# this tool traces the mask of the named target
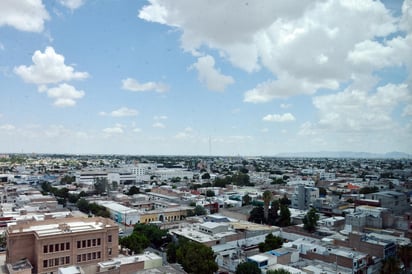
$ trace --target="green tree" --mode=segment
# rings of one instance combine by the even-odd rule
[[[138,187],[134,186],[131,186],[128,192],[127,191],[127,195],[132,196],[130,195],[138,194],[140,192]]]
[[[160,229],[158,226],[150,224],[135,224],[133,231],[133,233],[135,233],[145,235],[153,247],[158,248],[164,244],[168,243],[171,240],[167,233],[167,230]]]
[[[60,184],[64,185],[65,184],[70,184],[74,182],[75,182],[75,176],[72,176],[67,175],[63,176],[60,180]]]
[[[264,204],[264,218],[266,221],[267,223],[268,217],[269,206],[273,196],[272,192],[268,190],[265,190],[262,196],[262,197]]]
[[[207,211],[206,210],[203,206],[199,205],[197,205],[194,210],[194,214],[197,216],[199,216],[206,215]]]
[[[215,261],[215,257],[214,253],[211,248],[199,243],[195,242],[184,241],[182,244],[179,240],[179,246],[176,251],[176,256],[177,260],[183,267],[185,271],[189,273],[204,274],[212,274],[218,270],[218,266]]]
[[[269,270],[265,273],[268,274],[291,274],[290,272],[282,268],[274,270]]]
[[[206,193],[206,197],[214,197],[215,196],[215,192],[212,190],[207,190]]]
[[[238,264],[238,265],[236,269],[235,274],[261,274],[261,271],[257,264],[253,262],[245,262]]]
[[[311,208],[307,214],[304,217],[302,221],[303,221],[304,229],[309,232],[312,233],[315,231],[316,231],[317,221],[319,220],[319,216],[315,208]]]
[[[142,251],[149,246],[150,242],[146,236],[142,234],[136,233],[132,233],[131,235],[119,238],[119,242],[121,246],[125,247],[138,254],[143,252]]]
[[[247,194],[245,194],[242,198],[242,204],[243,206],[248,205],[249,205],[251,201],[251,197]]]
[[[264,222],[264,210],[262,206],[257,206],[252,209],[249,216],[248,221],[261,224],[262,223]]]
[[[166,252],[167,258],[167,262],[170,263],[176,263],[177,261],[177,256],[176,254],[178,246],[177,243],[173,242],[170,242],[167,246],[167,254]]]
[[[201,179],[210,179],[211,178],[210,174],[206,172],[207,173],[202,174]]]
[[[259,243],[259,250],[260,252],[264,252],[280,248],[281,246],[282,248],[283,240],[281,237],[274,236],[273,234],[269,233],[265,238],[265,242],[263,242]]]
[[[80,211],[85,213],[88,214],[90,210],[89,208],[89,204],[88,201],[82,198],[83,199],[79,199],[76,204],[77,207]]]
[[[319,191],[319,195],[322,197],[325,197],[327,194],[327,192],[325,188],[323,187],[318,187]]]
[[[280,206],[280,210],[279,219],[277,223],[277,225],[282,227],[289,226],[291,223],[291,214],[289,209],[287,205],[281,204]]]
[[[96,178],[94,185],[95,191],[96,194],[100,195],[106,192],[108,188],[108,182],[107,178],[98,178],[100,177]]]
[[[359,193],[362,194],[367,194],[379,192],[379,188],[375,186],[373,187],[364,187],[359,190]]]

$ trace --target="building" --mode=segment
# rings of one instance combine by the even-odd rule
[[[365,195],[367,197],[366,198],[379,201],[381,207],[387,208],[390,209],[393,214],[397,215],[401,215],[406,211],[411,210],[411,206],[409,204],[407,195],[403,193],[394,191],[381,191],[383,192],[379,192]]]
[[[27,221],[10,225],[6,231],[7,246],[6,257],[6,264],[13,265],[27,258],[33,268],[33,273],[46,274],[56,274],[59,267],[64,267],[72,265],[77,265],[81,266],[98,263],[118,256],[118,227],[112,220],[100,217],[90,218],[82,218],[68,217],[70,218],[52,219],[41,221]]]
[[[292,196],[292,201],[291,199],[292,204],[291,206],[298,209],[303,210],[307,209],[310,206],[312,206],[316,199],[319,198],[319,189],[315,187],[308,187],[302,184],[297,186],[296,186],[294,194]]]

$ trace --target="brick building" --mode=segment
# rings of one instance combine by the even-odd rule
[[[118,227],[112,220],[100,217],[90,218],[81,218],[70,217],[59,219],[52,219],[41,221],[28,221],[22,222],[9,226],[6,231],[7,244],[6,259],[6,263],[13,264],[25,258],[27,258],[33,267],[33,273],[52,274],[56,274],[59,267],[74,265],[83,266],[93,264],[113,258],[118,256]]]

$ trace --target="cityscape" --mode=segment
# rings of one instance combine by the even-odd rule
[[[412,0],[195,0],[52,0],[0,0],[0,221],[0,274],[364,274],[412,274]]]
[[[354,158],[311,158],[171,156],[73,155],[21,154],[2,154],[0,160],[2,245],[5,273],[257,273],[279,273],[348,273],[409,273],[411,266],[412,209],[410,199],[412,192],[412,159]],[[198,250],[194,254],[182,256],[182,247]]]

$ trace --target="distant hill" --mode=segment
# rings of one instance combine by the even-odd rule
[[[275,155],[278,157],[291,157],[314,158],[369,158],[388,158],[393,159],[408,158],[412,158],[412,154],[409,154],[401,152],[390,152],[382,154],[374,153],[362,152],[340,151],[336,152],[328,151],[320,151],[318,152],[308,152],[286,153],[282,153]]]

